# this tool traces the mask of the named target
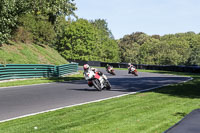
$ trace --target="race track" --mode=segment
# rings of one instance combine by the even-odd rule
[[[85,80],[65,82],[60,83],[52,83],[46,84],[34,85],[15,87],[0,88],[0,120],[1,122],[6,120],[13,119],[17,117],[22,117],[28,115],[46,111],[58,108],[89,102],[107,98],[126,94],[144,90],[154,88],[165,85],[170,84],[176,83],[188,80],[190,78],[185,77],[170,75],[164,75],[160,74],[139,72],[139,76],[136,77],[127,73],[127,71],[121,70],[116,70],[116,77],[109,74],[106,74],[113,88],[109,91],[104,90],[100,92],[93,88],[88,86]],[[105,73],[104,69],[101,69],[102,72]]]

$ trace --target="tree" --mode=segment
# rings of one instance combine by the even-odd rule
[[[114,39],[110,38],[108,34],[102,34],[106,32],[107,32],[104,27],[94,25],[92,22],[84,19],[79,19],[75,21],[68,21],[67,24],[63,24],[64,32],[60,32],[59,37],[59,41],[58,41],[56,46],[58,51],[67,59],[72,59],[84,60],[88,61],[89,60],[96,61],[100,61],[115,62],[119,61],[118,49],[118,45],[116,41]]]
[[[200,67],[200,45],[196,45],[193,49],[192,47],[192,52],[191,53],[193,54],[191,54],[189,59],[188,62],[189,65],[199,65]]]
[[[114,39],[114,37],[111,31],[108,27],[108,24],[105,19],[96,19],[93,21],[92,19],[90,22],[101,31],[103,35],[108,37],[109,38]]]
[[[11,37],[11,33],[16,30],[17,26],[18,26],[17,23],[19,17],[22,16],[27,13],[32,14],[36,15],[34,16],[40,16],[38,15],[44,16],[48,16],[48,18],[47,20],[53,24],[55,23],[58,16],[62,16],[68,15],[66,16],[72,15],[76,16],[74,12],[76,9],[75,5],[73,2],[73,0],[1,0],[0,3],[0,44],[1,44],[7,41],[7,39]]]
[[[152,39],[149,36],[142,32],[135,32],[137,33],[133,33],[129,35],[125,35],[119,42],[120,52],[121,61],[124,62],[128,62],[137,63],[139,62],[138,59],[139,50],[142,45],[146,42]]]
[[[0,3],[0,44],[4,43],[10,36],[12,29],[16,24],[17,16],[15,13],[16,8],[15,7],[15,2],[11,0],[1,0]]]
[[[64,33],[63,34],[60,40],[60,45],[58,50],[61,52],[62,56],[63,56],[67,59],[72,59],[89,60],[95,60],[97,57],[95,55],[97,51],[96,50],[96,45],[97,47],[96,40],[98,36],[99,35],[97,35],[95,27],[86,20],[82,19],[78,19],[77,21],[74,21],[69,24],[69,26],[65,27]]]
[[[108,26],[108,22],[107,24],[106,20],[102,19],[97,19],[93,21],[90,21],[92,25],[93,24],[98,30],[97,29],[98,37],[98,41],[97,39],[98,48],[100,49],[98,53],[98,55],[100,58],[100,60],[107,62],[118,62],[120,60],[119,55],[119,48],[117,43],[112,34],[111,30],[109,30]]]
[[[71,15],[76,16],[74,12],[77,8],[76,9],[75,3],[72,2],[75,0],[28,0],[29,6],[32,12],[36,15],[42,14],[43,15],[47,15],[49,16],[48,20],[53,24],[55,23],[57,17],[61,15],[66,16],[67,16]]]

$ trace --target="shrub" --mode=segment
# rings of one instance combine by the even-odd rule
[[[23,27],[23,30],[28,33],[30,33],[32,34],[33,42],[36,44],[50,44],[54,43],[56,35],[52,24],[49,22],[48,21],[48,17],[44,16],[35,16],[31,14],[27,14],[25,15],[20,17],[18,22],[21,27]],[[31,35],[30,36],[31,38]]]
[[[22,42],[26,44],[30,44],[33,43],[33,34],[27,31],[24,27],[21,26],[16,29],[18,30],[16,30],[14,35],[13,36],[13,40],[16,42]]]

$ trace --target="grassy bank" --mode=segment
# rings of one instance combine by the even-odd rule
[[[0,47],[0,64],[51,64],[55,65],[66,64],[67,62],[57,51],[53,49],[46,45],[40,45],[42,46],[31,44],[22,44],[24,43],[18,44],[17,44],[13,42],[9,45],[4,44],[4,45]]]
[[[194,109],[200,108],[200,75],[185,74],[194,78],[188,82],[179,84],[171,85],[167,87],[163,87],[155,90],[143,93],[139,93],[135,95],[130,95],[118,98],[108,100],[96,103],[94,103],[58,110],[24,118],[14,120],[6,122],[0,123],[0,132],[5,133],[12,133],[21,132],[28,133],[32,132],[39,133],[64,133],[68,132],[79,133],[161,133],[173,125]],[[156,72],[154,71],[147,71],[150,72]],[[168,73],[167,71],[162,73]],[[182,73],[178,74],[186,75]]]

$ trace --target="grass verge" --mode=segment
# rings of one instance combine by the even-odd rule
[[[29,133],[31,132],[36,133],[103,133],[160,133],[164,131],[173,125],[194,109],[200,108],[200,75],[186,74],[188,76],[194,77],[191,81],[184,83],[172,85],[165,87],[159,88],[148,92],[140,93],[134,95],[130,95],[122,97],[99,102],[95,103],[87,104],[79,106],[67,108],[45,113],[18,119],[1,123],[0,124],[0,132],[5,133],[14,133],[18,132]],[[154,71],[147,71],[150,72],[156,72]],[[178,74],[186,75],[182,73]],[[170,73],[168,72],[162,72],[165,73]]]

